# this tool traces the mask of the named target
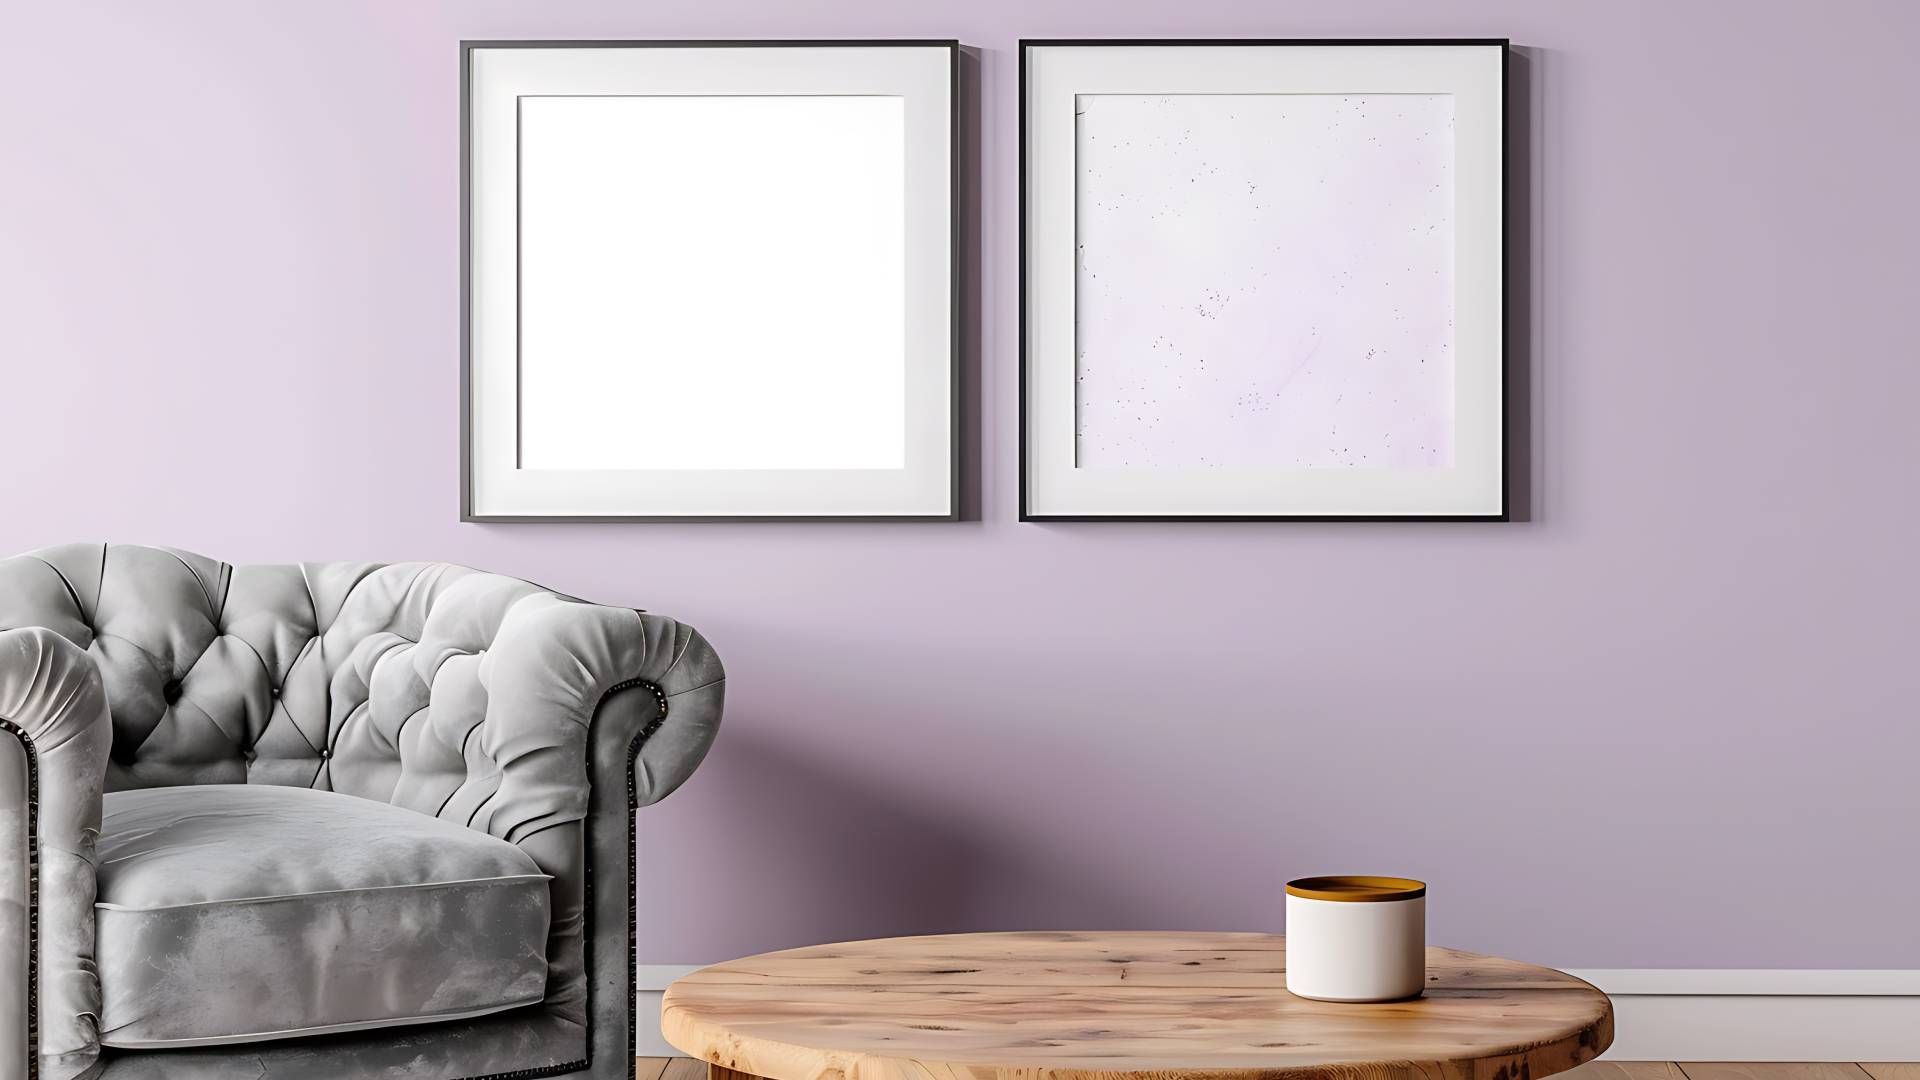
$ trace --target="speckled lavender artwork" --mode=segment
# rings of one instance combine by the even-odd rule
[[[1449,95],[1083,95],[1077,100],[1076,465],[1081,468],[1434,469],[1453,464],[1453,103]]]

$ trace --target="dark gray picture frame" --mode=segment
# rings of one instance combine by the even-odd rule
[[[460,380],[460,521],[472,523],[501,523],[918,522],[960,521],[962,506],[962,414],[963,188],[961,43],[954,39],[636,40],[518,40],[463,40],[460,44],[460,256]],[[847,48],[851,47],[938,48],[947,50],[949,70],[949,249],[949,312],[948,355],[949,417],[947,510],[938,514],[836,515],[673,515],[631,514],[535,515],[478,513],[474,505],[472,340],[472,115],[471,102],[473,53],[479,49],[742,48]]]
[[[1223,47],[1268,46],[1303,46],[1486,47],[1500,50],[1503,58],[1500,85],[1501,177],[1512,176],[1513,60],[1511,40],[1503,37],[1466,38],[1212,38],[1082,39],[1069,38],[1021,39],[1019,49],[1018,121],[1019,221],[1018,517],[1021,522],[1502,522],[1512,521],[1516,486],[1526,479],[1516,474],[1514,404],[1513,309],[1506,309],[1499,360],[1499,380],[1507,395],[1500,417],[1501,502],[1496,512],[1469,514],[1111,514],[1067,514],[1034,512],[1030,493],[1029,337],[1028,318],[1029,296],[1029,54],[1032,49],[1058,46],[1131,47],[1188,46]],[[1514,254],[1508,241],[1513,233],[1513,183],[1502,184],[1500,216],[1503,233],[1500,293],[1506,298],[1514,296]]]

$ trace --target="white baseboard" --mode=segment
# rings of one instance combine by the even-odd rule
[[[700,965],[674,965],[640,964],[636,966],[635,1053],[639,1057],[679,1056],[683,1053],[666,1042],[660,1030],[660,1005],[664,990],[673,981],[698,969]]]
[[[1876,969],[1568,969],[1569,973],[1590,982],[1612,996],[1920,996],[1920,970]]]
[[[1703,995],[1699,996],[1615,995],[1616,1039],[1605,1060],[1746,1061],[1920,1061],[1920,996]]]
[[[1615,1006],[1615,1042],[1603,1058],[1616,1060],[1737,1061],[1920,1061],[1920,970],[1605,969],[1571,971],[1611,995]],[[641,1057],[678,1055],[659,1033],[659,1002],[668,983],[697,969],[697,965],[639,965],[636,1051]]]
[[[1920,1061],[1920,970],[1609,969],[1571,971],[1609,994],[1615,1005],[1615,1041],[1603,1058],[1617,1060],[1739,1061]]]
[[[660,1029],[661,1001],[664,991],[652,990],[641,990],[636,993],[636,1007],[635,1056],[642,1057],[682,1056],[682,1052],[674,1048],[665,1041]]]

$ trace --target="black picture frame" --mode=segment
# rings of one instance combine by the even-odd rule
[[[956,39],[478,39],[459,42],[460,158],[460,301],[459,305],[460,397],[460,522],[467,523],[883,523],[953,522],[962,518],[962,387],[964,238],[963,234],[962,43]],[[477,513],[474,506],[471,325],[472,313],[472,118],[471,101],[473,52],[483,49],[738,48],[846,48],[850,47],[935,48],[947,50],[949,70],[949,220],[949,469],[946,513],[919,515],[665,515],[638,514],[533,515]]]
[[[1400,46],[1491,47],[1503,51],[1500,77],[1501,271],[1500,291],[1503,300],[1499,379],[1504,396],[1513,389],[1512,350],[1513,313],[1508,303],[1512,296],[1513,252],[1508,249],[1513,208],[1511,176],[1512,44],[1506,37],[1454,38],[1021,38],[1018,43],[1018,280],[1019,298],[1018,429],[1018,519],[1022,522],[1288,522],[1317,523],[1394,522],[1510,522],[1516,485],[1512,402],[1504,402],[1500,414],[1501,507],[1496,513],[1427,515],[1415,514],[1346,515],[1039,514],[1032,511],[1030,484],[1029,342],[1029,58],[1031,49],[1050,47],[1097,47]]]

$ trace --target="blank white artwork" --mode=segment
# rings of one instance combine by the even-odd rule
[[[903,100],[894,96],[523,96],[519,104],[519,468],[531,470],[856,470],[904,468],[907,442],[905,127]]]
[[[1076,99],[1075,467],[1083,469],[1449,469],[1455,457],[1453,96],[1449,94],[1082,94]]]

